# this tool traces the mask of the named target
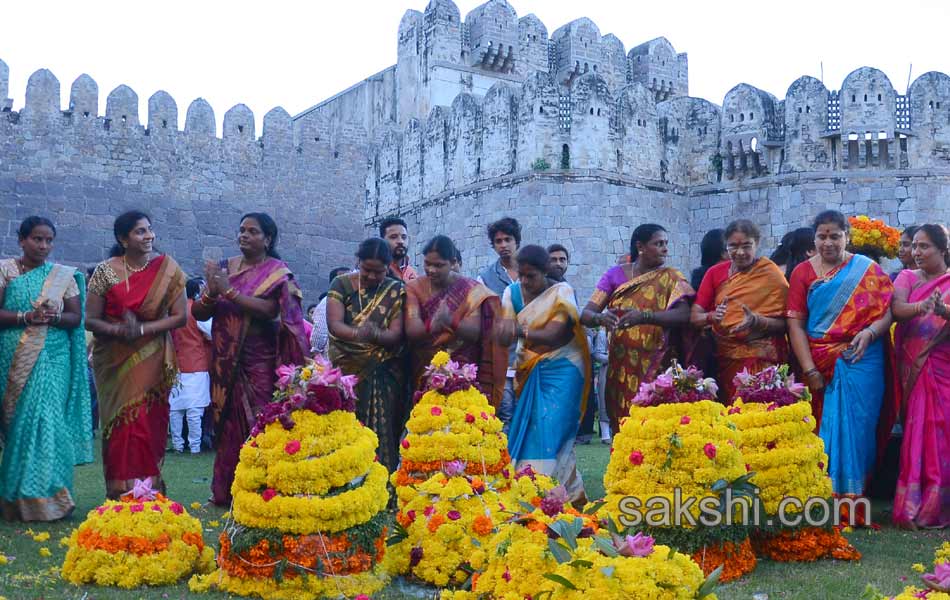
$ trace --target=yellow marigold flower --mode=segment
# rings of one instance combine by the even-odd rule
[[[62,547],[68,547],[69,543],[69,538],[67,537],[61,537],[59,541],[59,545]]]
[[[207,524],[209,527],[214,528],[218,528],[220,525],[219,521],[215,520],[210,520]]]
[[[230,511],[226,512],[222,515],[223,520],[224,519],[229,519],[233,516],[232,515]]]
[[[33,540],[36,542],[44,542],[49,540],[50,536],[49,532],[42,532],[33,536]]]
[[[9,560],[6,555],[0,554],[0,565],[4,565],[8,564]]]
[[[925,569],[924,565],[920,563],[916,563],[912,565],[912,569],[918,573],[922,573],[926,570]]]
[[[312,370],[308,367],[301,370],[301,379],[304,381],[309,381],[312,376]]]
[[[43,557],[50,557],[52,553],[51,552],[47,547],[41,547],[39,550],[39,555]]]
[[[446,365],[450,359],[450,355],[444,351],[440,351],[436,353],[431,362],[432,365],[436,367],[442,367]]]
[[[197,510],[201,509],[202,506],[201,503],[197,502],[192,502],[190,506],[193,510]]]
[[[843,533],[851,533],[853,532],[853,528],[849,526],[846,526],[843,530],[842,529]]]

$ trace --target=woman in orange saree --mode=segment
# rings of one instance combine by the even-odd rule
[[[690,311],[689,302],[694,292],[681,272],[665,265],[668,249],[668,234],[661,225],[645,224],[636,228],[631,239],[631,255],[633,262],[614,266],[604,274],[583,312],[582,323],[589,327],[605,326],[612,334],[609,346],[609,357],[605,397],[612,431],[619,431],[620,420],[628,415],[632,398],[638,393],[641,382],[650,382],[680,354],[677,332],[688,325]]]
[[[173,258],[153,253],[154,234],[149,216],[137,210],[119,215],[114,224],[114,233],[117,243],[113,248],[111,258],[99,264],[90,278],[86,311],[86,326],[96,337],[93,354],[93,368],[97,388],[103,439],[102,447],[107,496],[114,499],[131,490],[136,479],[149,480],[156,489],[165,489],[161,474],[169,423],[168,395],[178,373],[170,332],[186,323],[185,276]]]
[[[456,272],[458,252],[452,240],[444,236],[436,236],[423,248],[425,276],[406,283],[405,329],[409,344],[412,362],[412,389],[421,389],[424,370],[439,349],[449,352],[452,360],[462,364],[475,364],[478,368],[478,386],[494,406],[498,408],[504,390],[508,353],[490,334],[501,309],[499,297],[482,284],[462,276]]]
[[[735,398],[734,376],[746,369],[753,374],[768,367],[785,363],[788,358],[788,345],[785,334],[786,327],[784,315],[788,290],[788,284],[783,274],[770,259],[755,256],[761,235],[754,223],[744,219],[731,222],[726,230],[726,248],[731,260],[713,266],[705,274],[692,309],[691,323],[699,329],[710,328],[716,340],[720,400],[729,405]]]
[[[828,470],[835,495],[855,498],[864,494],[867,479],[874,466],[879,444],[875,432],[890,434],[890,401],[886,397],[887,346],[885,342],[891,321],[890,305],[894,286],[878,264],[863,256],[847,252],[849,223],[840,212],[827,210],[817,216],[815,222],[817,255],[797,266],[791,279],[786,313],[791,344],[813,396],[813,411],[829,460]],[[858,513],[856,517],[859,522],[865,517]]]
[[[198,320],[212,319],[211,403],[216,429],[217,447],[211,487],[211,501],[218,506],[227,506],[232,501],[231,489],[241,447],[248,437],[262,406],[271,400],[277,378],[276,369],[283,364],[302,364],[307,347],[303,324],[302,295],[289,269],[276,252],[278,229],[272,218],[265,213],[248,213],[241,218],[237,240],[242,255],[206,265],[207,287],[198,302],[192,303],[192,314]]]
[[[950,255],[947,230],[941,225],[927,224],[917,229],[914,234],[912,250],[918,269],[902,271],[896,278],[893,312],[899,323],[896,329],[895,346],[900,377],[903,388],[903,437],[901,450],[900,471],[894,503],[893,520],[898,526],[912,529],[950,526],[950,400]]]

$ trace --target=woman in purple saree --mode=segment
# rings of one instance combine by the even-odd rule
[[[894,502],[893,519],[896,525],[911,529],[950,526],[950,322],[950,307],[950,258],[947,229],[939,225],[923,225],[914,234],[912,250],[918,269],[901,271],[896,280],[893,312],[899,323],[895,332],[895,345],[903,394],[902,410],[904,434],[901,451],[900,473]]]
[[[302,295],[289,268],[279,258],[275,250],[278,234],[276,225],[266,213],[251,213],[242,217],[238,239],[242,255],[206,265],[207,287],[199,301],[193,304],[192,312],[196,319],[203,320],[213,317],[212,340],[211,390],[217,445],[212,484],[212,503],[223,506],[230,504],[232,484],[241,446],[246,440],[260,410],[272,397],[278,365],[303,363],[306,348],[301,301]]]

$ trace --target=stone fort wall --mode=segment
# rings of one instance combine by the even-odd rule
[[[175,257],[189,274],[203,273],[203,261],[238,254],[236,239],[239,217],[246,212],[267,211],[276,219],[280,233],[278,249],[295,273],[309,302],[327,287],[327,274],[336,266],[352,264],[355,245],[362,237],[366,158],[365,133],[355,126],[315,118],[296,126],[283,108],[274,108],[263,118],[263,133],[256,134],[254,116],[244,104],[233,107],[223,116],[223,137],[216,137],[215,115],[206,101],[198,98],[187,107],[184,131],[178,129],[178,104],[161,90],[148,99],[148,121],[139,124],[138,94],[124,85],[110,92],[104,112],[99,111],[97,83],[85,74],[71,85],[69,107],[60,107],[60,82],[47,70],[39,70],[29,78],[23,110],[13,112],[7,94],[9,72],[0,60],[0,256],[19,254],[16,231],[21,219],[34,213],[51,218],[59,229],[53,259],[87,267],[104,259],[112,242],[113,217],[130,208],[141,208],[152,214],[159,248]]]

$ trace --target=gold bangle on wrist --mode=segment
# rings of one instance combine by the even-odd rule
[[[238,290],[234,287],[230,287],[229,289],[225,291],[223,295],[229,300],[233,301],[239,294]]]

